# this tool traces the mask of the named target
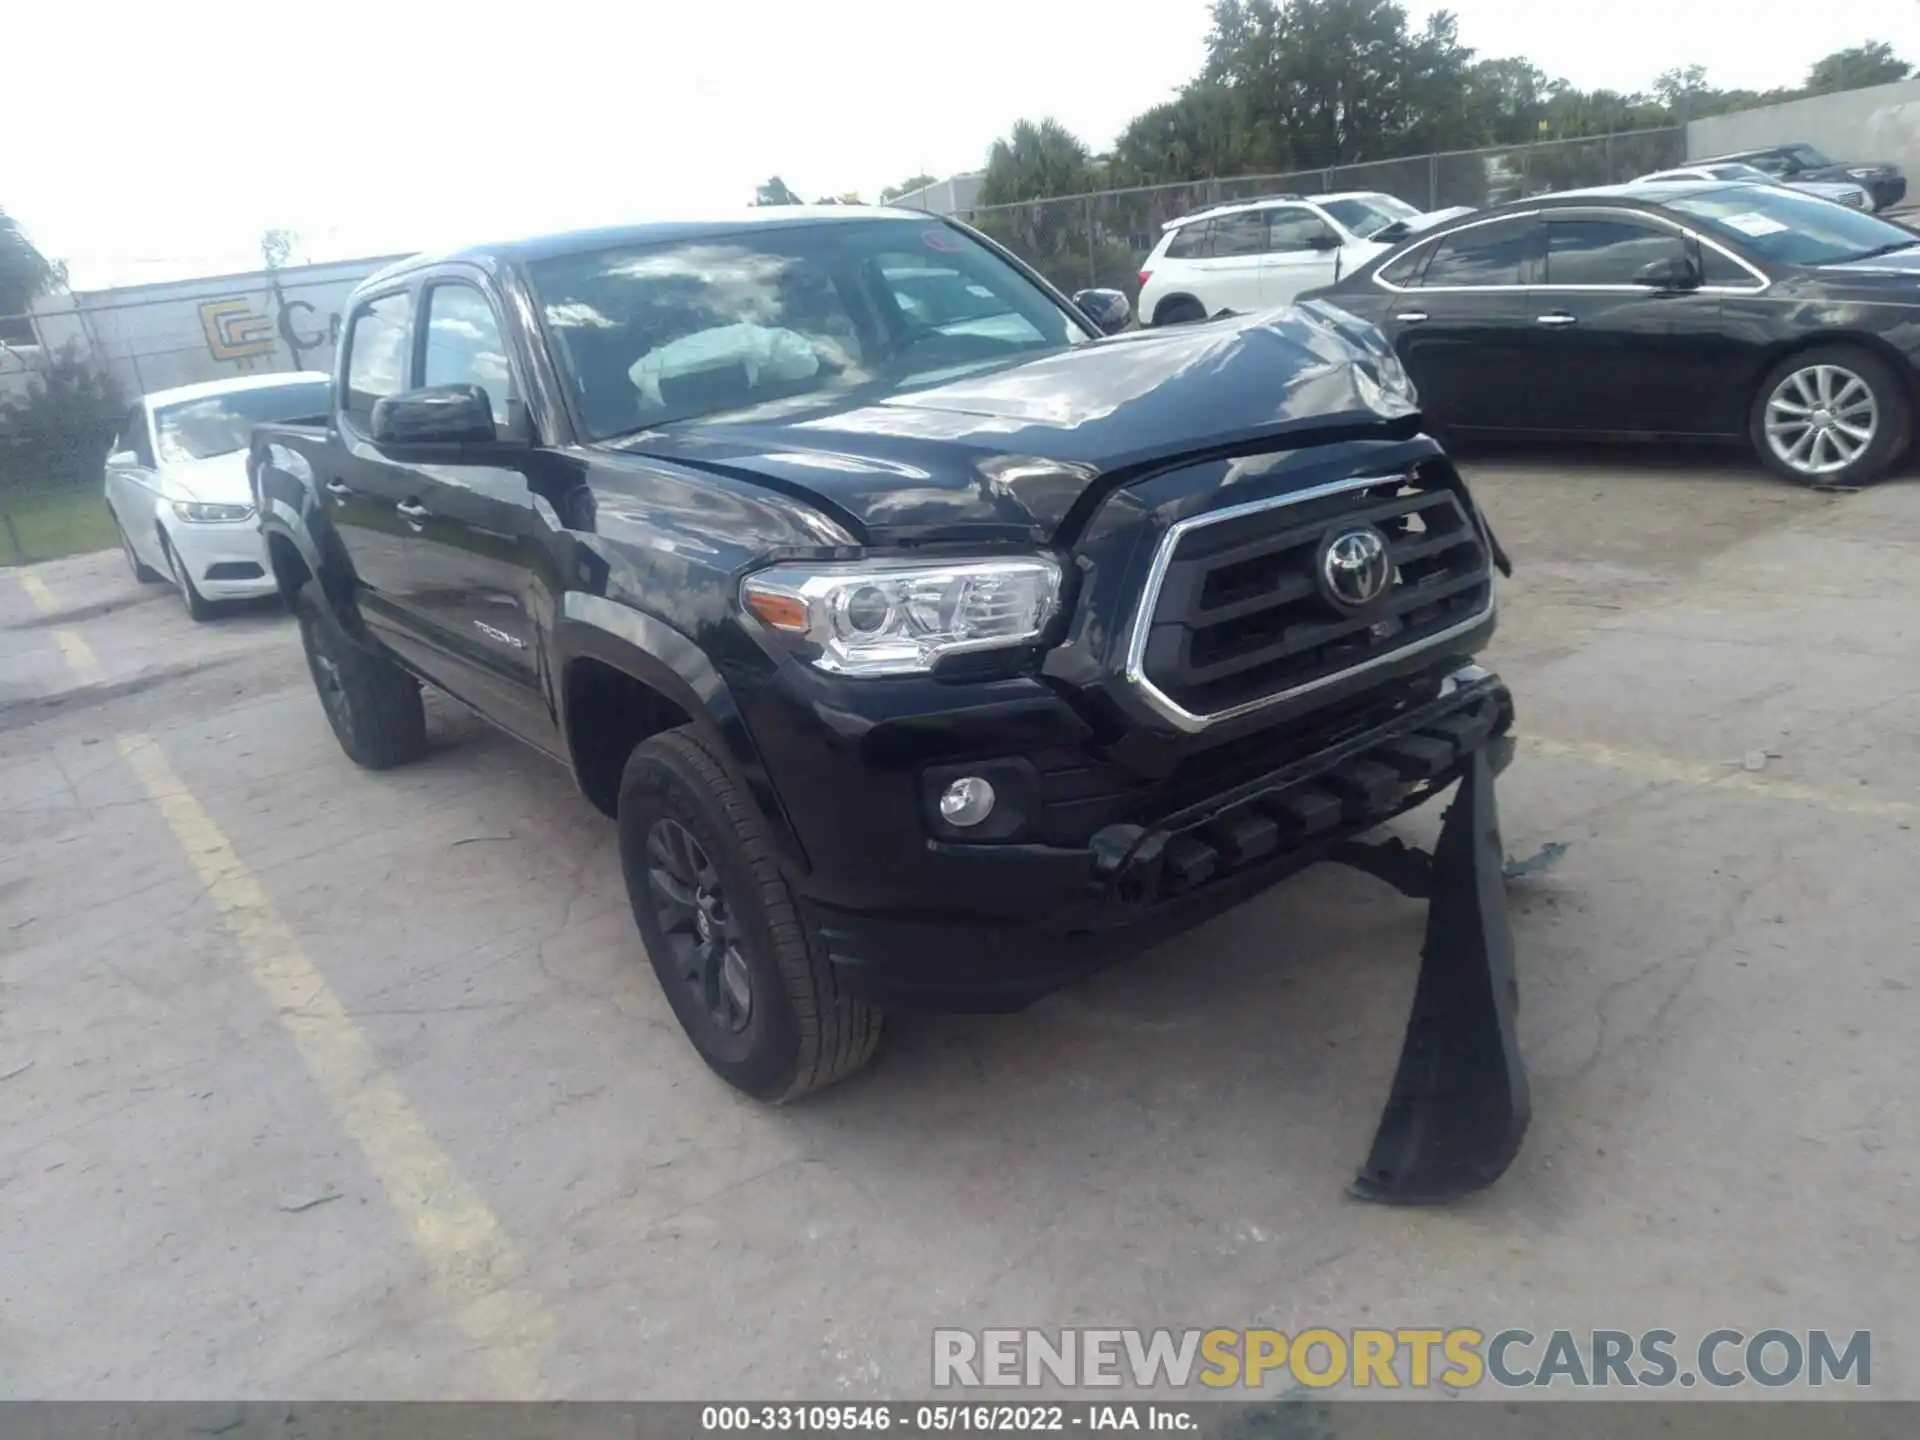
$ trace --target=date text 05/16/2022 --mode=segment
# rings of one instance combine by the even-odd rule
[[[717,1405],[702,1407],[701,1433],[816,1433],[830,1431],[897,1431],[906,1435],[987,1432],[1144,1431],[1195,1433],[1200,1427],[1192,1406],[1144,1402],[1099,1404],[834,1404]]]

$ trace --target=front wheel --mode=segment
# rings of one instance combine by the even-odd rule
[[[619,853],[635,922],[668,1002],[696,1050],[721,1079],[757,1099],[777,1103],[793,1100],[857,1070],[872,1057],[881,1035],[881,1015],[847,991],[824,946],[778,869],[758,819],[717,758],[689,726],[654,736],[633,750],[623,773],[618,806]]]
[[[356,763],[368,769],[385,769],[414,759],[424,752],[426,743],[424,706],[418,682],[397,664],[354,640],[346,631],[317,581],[310,579],[297,596],[295,611],[310,672],[331,728],[345,753]]]
[[[163,583],[168,579],[141,560],[117,514],[109,504],[109,513],[113,521],[123,554],[134,577],[138,583],[147,584]]]
[[[171,542],[163,531],[161,535],[162,551],[174,584],[189,617],[197,623],[205,623],[213,619],[216,613],[213,604],[204,598],[193,584],[186,565],[178,556]]]
[[[1911,407],[1906,391],[1890,367],[1871,352],[1854,346],[1833,346],[1808,351],[1786,358],[1766,376],[1756,395],[1750,417],[1750,436],[1761,461],[1776,473],[1798,483],[1812,485],[1861,485],[1877,479],[1907,451],[1911,436]]]

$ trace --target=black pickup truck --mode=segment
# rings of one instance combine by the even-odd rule
[[[840,207],[559,235],[409,260],[365,280],[348,304],[328,425],[259,427],[249,463],[276,580],[295,613],[327,719],[352,760],[379,769],[421,754],[424,681],[568,766],[588,801],[614,819],[637,928],[674,1010],[707,1063],[752,1096],[788,1100],[867,1061],[888,1007],[1015,1009],[1143,940],[1170,934],[1321,859],[1353,862],[1434,901],[1415,1030],[1395,1093],[1418,1130],[1469,1087],[1494,1096],[1466,1147],[1374,1167],[1381,1198],[1424,1198],[1486,1182],[1505,1168],[1526,1122],[1490,793],[1513,715],[1507,688],[1469,658],[1493,633],[1498,547],[1456,470],[1424,432],[1408,380],[1377,331],[1328,306],[1142,333],[1115,292],[1060,293],[985,236],[939,217]],[[1478,829],[1451,870],[1468,919],[1440,917],[1445,858],[1353,839],[1456,782]]]

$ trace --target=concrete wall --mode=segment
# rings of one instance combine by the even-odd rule
[[[984,176],[983,172],[972,172],[953,176],[929,186],[902,195],[887,203],[893,206],[917,209],[944,215],[964,213],[976,205]]]
[[[265,271],[89,292],[65,292],[39,298],[30,311],[40,344],[0,356],[0,400],[25,390],[40,360],[71,345],[113,375],[123,393],[130,396],[225,376],[265,371],[326,370],[332,367],[346,297],[360,280],[398,257],[373,258],[283,269],[275,278]]]
[[[1880,86],[1813,97],[1690,122],[1687,137],[1688,157],[1695,158],[1798,141],[1810,143],[1839,161],[1888,162],[1900,166],[1916,189],[1920,189],[1920,78]]]

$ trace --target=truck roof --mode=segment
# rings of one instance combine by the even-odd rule
[[[448,252],[412,256],[379,270],[361,282],[362,289],[420,267],[455,260],[510,262],[545,259],[561,255],[713,237],[746,230],[887,219],[945,223],[946,217],[917,209],[895,207],[833,204],[744,207],[739,210],[710,215],[533,235],[465,246]]]

